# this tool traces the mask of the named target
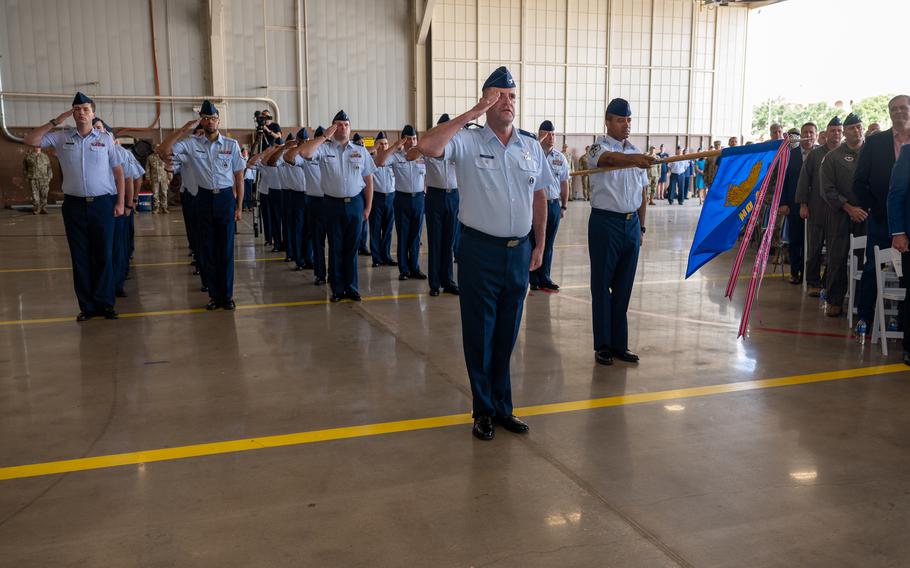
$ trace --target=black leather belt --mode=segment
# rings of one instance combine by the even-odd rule
[[[457,192],[457,188],[445,188],[429,187],[428,185],[428,190],[440,192],[443,192],[447,194],[453,193]]]
[[[513,248],[528,240],[528,235],[521,237],[496,237],[466,226],[462,225],[462,228],[464,233],[496,245],[504,246],[508,248]]]
[[[617,218],[627,220],[631,220],[637,216],[637,212],[624,213],[620,213],[601,209],[593,208],[592,211],[592,215],[604,216],[609,217]]]
[[[407,196],[411,198],[415,198],[423,195],[423,192],[420,192],[412,193],[400,191],[396,191],[397,194],[402,194]]]
[[[111,194],[96,196],[76,196],[68,194],[64,194],[64,198],[78,201],[88,203],[92,203],[97,199],[108,198],[114,196]]]
[[[199,186],[198,185],[198,190],[202,190],[210,192],[215,195],[217,195],[223,192],[228,191],[232,191],[233,187],[213,189]]]

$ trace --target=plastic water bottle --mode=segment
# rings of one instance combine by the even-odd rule
[[[856,334],[860,344],[864,344],[865,342],[867,330],[867,323],[863,320],[859,320],[859,321],[856,327]]]
[[[897,319],[893,316],[891,316],[888,321],[887,326],[887,331],[891,332],[899,330],[898,329]]]

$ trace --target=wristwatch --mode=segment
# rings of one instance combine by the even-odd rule
[[[640,228],[641,230],[641,234],[645,234],[646,232],[646,227],[642,225]]]
[[[50,124],[55,127],[59,126],[60,122],[55,118],[51,118],[49,121]]]
[[[562,211],[563,209],[563,211],[567,210],[567,206],[565,205],[560,205]]]

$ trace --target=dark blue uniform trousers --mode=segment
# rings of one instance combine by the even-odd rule
[[[260,206],[260,213],[262,224],[264,238],[266,243],[272,243],[272,232],[271,209],[269,194],[260,194],[259,198]]]
[[[286,199],[287,239],[287,256],[293,260],[298,267],[302,267],[307,264],[304,252],[304,247],[306,223],[306,196],[304,192],[300,191],[287,191],[285,194]]]
[[[628,330],[627,313],[638,259],[641,240],[640,224],[637,213],[627,215],[592,208],[588,230],[588,241],[591,269],[591,283],[594,350],[609,349],[622,352],[628,349]]]
[[[541,266],[537,270],[530,272],[530,283],[539,286],[545,284],[552,284],[551,275],[551,271],[555,241],[560,223],[561,219],[561,211],[560,198],[548,200],[547,209],[547,219],[543,257]],[[533,229],[530,235],[532,246],[532,250],[535,245],[535,239]]]
[[[458,224],[459,196],[457,189],[444,189],[428,187],[426,198],[426,215],[428,246],[428,281],[431,289],[456,285],[454,276],[453,259]]]
[[[890,248],[891,242],[887,220],[874,219],[871,215],[866,219],[867,243],[865,254],[865,262],[861,279],[859,301],[857,305],[858,317],[866,321],[867,325],[871,327],[874,316],[877,291],[875,272],[874,247],[877,246],[881,249]]]
[[[283,190],[270,188],[269,198],[269,202],[271,221],[271,230],[273,247],[280,251],[285,250],[285,238],[286,234],[283,220],[284,214],[284,203],[285,199]]]
[[[208,286],[210,298],[218,302],[225,302],[233,298],[235,221],[234,216],[236,201],[231,188],[224,188],[216,192],[200,188],[196,200],[196,211],[199,226],[203,281]]]
[[[324,279],[326,278],[326,263],[325,244],[327,236],[324,207],[325,202],[325,198],[321,196],[306,196],[307,235],[308,245],[311,249],[313,258],[312,263],[314,267],[314,277]]]
[[[670,176],[668,189],[667,193],[668,203],[672,204],[675,196],[679,204],[683,205],[686,198],[686,192],[684,179],[685,175],[683,174],[672,174],[671,172]]]
[[[370,250],[373,262],[382,264],[392,262],[391,251],[392,234],[394,219],[394,192],[385,194],[374,191],[370,219]]]
[[[792,277],[798,278],[802,279],[804,258],[804,244],[805,236],[804,232],[805,220],[800,217],[797,211],[796,215],[791,214],[787,216],[788,234],[788,251],[790,263],[790,273]]]
[[[113,240],[112,263],[114,278],[114,287],[116,292],[122,291],[125,283],[129,261],[129,218],[125,216],[114,218],[114,235]]]
[[[397,236],[399,270],[401,274],[419,272],[419,253],[424,211],[425,200],[423,192],[413,194],[395,191],[394,206],[395,225]]]
[[[361,235],[364,205],[362,193],[354,197],[342,199],[326,196],[324,200],[325,220],[328,237],[330,261],[329,266],[330,274],[330,284],[335,295],[341,295],[347,292],[358,292],[357,253]]]
[[[181,207],[187,236],[188,246],[195,255],[195,246],[194,233],[195,227],[193,226],[192,207],[193,196],[187,191],[180,191]]]
[[[117,196],[101,196],[88,201],[84,198],[73,197],[66,195],[62,208],[62,213],[67,241],[69,246],[73,270],[74,287],[81,312],[96,312],[115,305],[113,260],[113,245],[115,221],[113,214]]]
[[[369,245],[369,241],[370,231],[368,221],[367,219],[364,219],[362,223],[361,232],[361,238],[358,247],[360,253],[366,254],[370,254]]]
[[[528,284],[531,248],[528,238],[507,239],[492,237],[468,227],[462,227],[459,261],[460,304],[465,361],[472,391],[474,416],[507,416],[512,414],[510,371],[510,358],[518,335]]]

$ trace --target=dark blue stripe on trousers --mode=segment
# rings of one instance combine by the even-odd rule
[[[127,274],[127,270],[129,262],[129,218],[125,216],[121,216],[114,219],[114,229],[112,259],[112,265],[114,276],[114,285],[115,291],[122,291]]]
[[[419,255],[424,209],[424,193],[414,195],[396,191],[394,199],[394,209],[395,221],[398,244],[398,260],[400,273],[405,274],[419,271]]]
[[[311,247],[314,267],[314,277],[325,279],[327,274],[326,267],[326,263],[325,244],[327,236],[324,207],[324,198],[320,196],[306,196],[306,202],[307,224],[307,238],[309,247]]]
[[[453,258],[458,227],[459,193],[455,190],[448,192],[442,189],[428,188],[426,199],[426,215],[428,246],[428,275],[430,288],[437,288],[456,285],[454,274]]]
[[[297,266],[302,266],[307,263],[306,256],[304,252],[305,234],[306,197],[305,193],[298,191],[289,191],[285,195],[286,199],[285,214],[287,222],[287,256],[293,260]]]
[[[65,197],[62,209],[62,213],[66,235],[69,246],[73,270],[74,287],[81,312],[95,312],[114,305],[113,241],[115,220],[113,214],[116,196],[100,196],[90,203],[78,198]]]
[[[338,295],[358,291],[357,252],[362,226],[364,203],[362,193],[348,201],[326,197],[324,201],[325,221],[328,235],[330,262],[330,283],[334,294]]]
[[[547,220],[545,232],[545,240],[542,264],[538,269],[530,273],[530,283],[539,285],[552,283],[551,276],[551,272],[555,241],[560,223],[561,219],[561,208],[559,199],[548,200],[547,211]],[[530,236],[532,244],[532,248],[536,245],[533,229]]]
[[[459,251],[459,275],[462,330],[465,360],[472,391],[474,415],[507,416],[512,413],[510,374],[510,359],[517,337],[527,292],[531,247],[527,239],[514,247],[488,242],[472,230],[463,228]]]
[[[622,351],[628,349],[628,332],[627,313],[638,260],[641,239],[640,224],[637,213],[629,219],[598,214],[598,210],[592,210],[588,228],[588,243],[590,260],[594,350],[611,349]]]
[[[370,249],[373,263],[385,263],[392,262],[391,251],[392,234],[394,219],[394,192],[385,194],[374,191],[370,219]]]
[[[202,262],[201,270],[204,276],[203,280],[208,286],[210,298],[220,302],[224,302],[233,298],[235,221],[234,216],[236,200],[231,189],[227,188],[216,194],[211,191],[200,189],[195,201],[200,235],[200,246]]]

